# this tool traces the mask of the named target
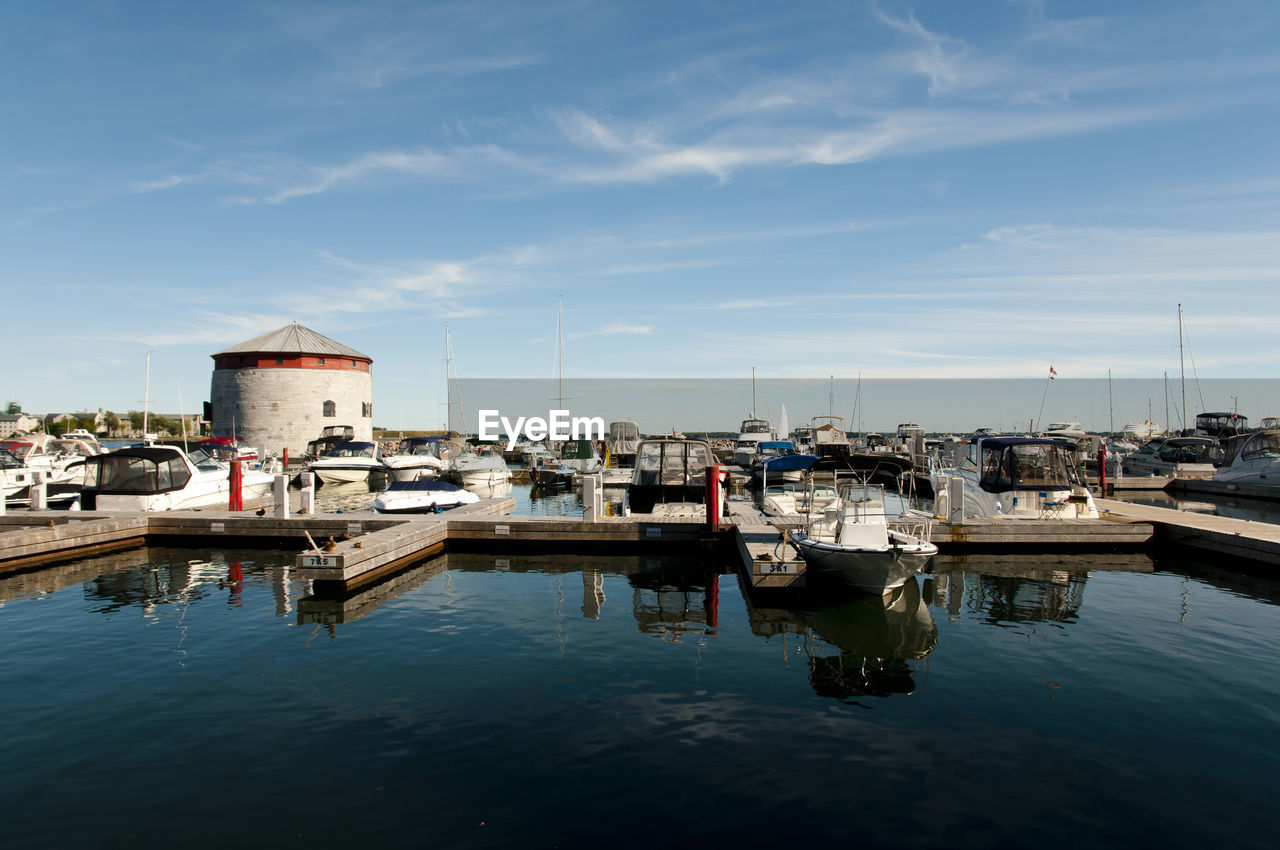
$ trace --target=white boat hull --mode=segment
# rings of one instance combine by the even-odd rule
[[[230,497],[230,481],[226,476],[201,481],[193,480],[182,490],[156,494],[101,494],[95,498],[95,509],[99,511],[145,511],[152,512],[209,508],[228,509]],[[273,476],[246,470],[243,474],[241,497],[245,505],[260,501],[273,493]]]
[[[368,482],[372,466],[326,466],[315,464],[310,469],[326,484],[344,484]]]
[[[937,550],[935,545],[921,541],[899,547],[887,547],[883,549],[854,549],[798,534],[792,537],[792,541],[806,563],[806,572],[812,572],[817,579],[829,579],[851,588],[880,595],[886,594],[902,586],[912,577],[920,573]]]

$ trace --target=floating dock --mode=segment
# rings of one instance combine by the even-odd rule
[[[804,565],[782,535],[803,521],[796,517],[771,518],[760,515],[744,503],[730,503],[733,513],[713,529],[702,517],[608,516],[589,518],[509,515],[516,505],[511,498],[492,498],[438,515],[324,514],[279,518],[247,512],[201,511],[107,514],[103,512],[23,511],[0,516],[0,576],[29,572],[49,564],[152,543],[210,545],[217,541],[293,549],[299,576],[332,588],[353,589],[375,582],[447,548],[466,552],[581,551],[617,554],[648,550],[698,552],[734,563],[755,591],[797,592],[805,587]],[[1280,526],[1098,499],[1103,519],[969,519],[962,525],[934,522],[930,536],[943,552],[1026,553],[1139,552],[1171,544],[1266,564],[1280,564]]]

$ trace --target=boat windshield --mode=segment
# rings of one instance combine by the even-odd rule
[[[1269,457],[1280,457],[1280,431],[1267,431],[1257,433],[1246,443],[1241,452],[1241,459],[1246,460]]]
[[[330,451],[326,456],[332,458],[346,458],[365,457],[372,458],[374,453],[374,444],[370,443],[358,443],[352,442],[342,444]]]
[[[9,469],[21,468],[24,465],[22,459],[15,453],[7,449],[0,449],[0,468]]]
[[[1053,443],[1025,443],[1021,444],[1000,444],[990,447],[983,446],[980,487],[989,492],[997,492],[1020,489],[1070,489],[1071,484],[1063,448]]]
[[[1206,440],[1171,440],[1165,443],[1158,454],[1162,461],[1173,463],[1201,464],[1210,463],[1216,464],[1223,459],[1224,453],[1221,447],[1214,441]]]
[[[673,485],[684,486],[701,483],[705,478],[705,469],[713,463],[709,447],[706,443],[687,441],[654,441],[640,443],[636,464],[636,482],[642,485]]]

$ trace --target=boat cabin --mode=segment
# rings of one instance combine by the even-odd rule
[[[319,437],[315,440],[308,442],[305,453],[308,458],[317,458],[327,455],[335,447],[340,444],[354,439],[355,433],[353,426],[345,425],[324,426]]]
[[[1267,429],[1228,439],[1223,445],[1224,456],[1220,462],[1220,466],[1225,467],[1230,466],[1237,461],[1244,463],[1265,458],[1280,458],[1280,429]]]
[[[656,505],[666,503],[700,503],[705,501],[706,469],[716,463],[709,443],[697,440],[653,439],[640,441],[637,448],[636,463],[628,491],[629,510],[640,513],[652,513]]]
[[[1248,431],[1247,417],[1234,413],[1226,412],[1198,413],[1195,422],[1195,435],[1217,438],[1235,436]]]
[[[127,448],[85,459],[85,489],[94,491],[97,495],[154,495],[184,489],[193,477],[193,469],[217,470],[221,467],[214,459],[197,449],[188,456],[171,446],[146,446],[135,448]]]
[[[1070,441],[1047,438],[997,437],[981,439],[972,443],[961,468],[975,468],[979,469],[978,486],[986,492],[997,493],[1020,490],[1050,491],[1055,490],[1070,490],[1073,482],[1073,457],[1076,447]]]

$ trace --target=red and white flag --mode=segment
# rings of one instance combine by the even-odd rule
[[[1049,371],[1049,379],[1051,380],[1055,379],[1058,373],[1051,364]]]

